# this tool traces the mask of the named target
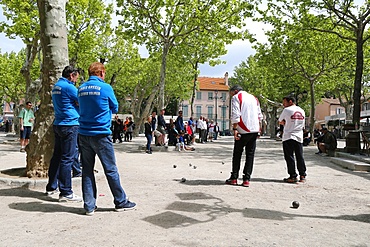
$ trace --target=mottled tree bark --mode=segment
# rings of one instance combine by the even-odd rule
[[[52,102],[51,101],[51,88],[60,76],[63,69],[68,63],[68,45],[67,40],[66,17],[65,10],[66,0],[38,0],[38,6],[40,18],[40,37],[43,56],[42,73],[42,86],[39,95],[41,103],[39,110],[36,113],[36,120],[33,132],[30,139],[30,144],[26,147],[27,155],[27,166],[26,168],[28,177],[46,177],[53,149],[54,140],[52,127],[54,118]]]

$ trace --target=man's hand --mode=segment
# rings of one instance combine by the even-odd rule
[[[240,140],[241,136],[237,130],[234,130],[234,139],[236,140]]]

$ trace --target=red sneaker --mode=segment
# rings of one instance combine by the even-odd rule
[[[231,185],[237,185],[237,179],[227,179],[225,182],[226,184]]]
[[[250,183],[249,180],[247,180],[243,181],[244,182],[240,185],[244,187],[249,187]]]

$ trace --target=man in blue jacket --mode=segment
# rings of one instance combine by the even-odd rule
[[[104,169],[105,175],[108,181],[109,186],[114,198],[115,211],[123,211],[135,208],[136,204],[129,201],[123,188],[120,183],[120,178],[118,173],[111,135],[111,124],[112,114],[118,113],[118,103],[113,90],[111,86],[104,82],[106,70],[103,64],[98,62],[93,62],[88,69],[89,79],[84,84],[79,87],[78,92],[78,98],[80,109],[80,116],[79,141],[81,154],[81,158],[83,170],[82,177],[82,188],[84,203],[84,208],[87,215],[91,216],[97,208],[96,206],[97,192],[94,173],[95,157],[97,154]]]
[[[72,190],[71,170],[77,153],[77,140],[79,124],[78,119],[79,119],[78,106],[77,89],[74,84],[76,83],[79,75],[78,70],[71,66],[66,66],[62,72],[62,76],[54,86],[52,90],[52,99],[54,107],[55,121],[54,119],[53,127],[55,139],[54,146],[54,152],[50,164],[48,173],[49,179],[46,189],[46,194],[51,195],[57,192],[58,185],[60,190],[59,201],[64,202],[72,201],[81,202],[82,198],[74,194]]]

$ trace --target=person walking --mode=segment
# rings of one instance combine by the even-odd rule
[[[80,109],[80,115],[79,142],[81,149],[81,160],[83,169],[82,178],[82,188],[85,213],[90,216],[96,211],[97,189],[94,172],[95,160],[97,154],[104,169],[104,173],[108,182],[109,187],[114,198],[115,210],[120,211],[129,210],[135,208],[136,203],[129,201],[123,188],[122,188],[116,162],[112,140],[110,136],[112,133],[110,128],[111,124],[112,114],[118,113],[118,103],[112,87],[104,81],[106,72],[104,65],[98,62],[94,62],[88,67],[89,79],[78,88],[78,98]]]
[[[52,90],[52,97],[55,119],[53,124],[54,136],[54,149],[48,172],[48,183],[46,186],[46,194],[51,195],[57,192],[59,186],[59,202],[81,202],[82,198],[74,194],[72,190],[72,176],[71,171],[78,155],[77,141],[79,124],[78,119],[79,119],[78,106],[77,89],[75,85],[79,76],[78,70],[71,66],[66,66],[62,72],[62,76],[54,86]]]
[[[230,178],[226,180],[226,184],[233,185],[237,185],[237,181],[241,164],[241,158],[244,148],[246,154],[245,165],[243,171],[243,181],[241,185],[249,188],[251,176],[253,170],[254,158],[256,146],[256,141],[261,128],[260,126],[262,115],[259,102],[257,98],[243,90],[241,86],[237,85],[230,88],[230,94],[232,97],[231,104],[232,102],[231,122],[233,127],[234,137],[234,146],[232,162],[232,170]]]
[[[283,103],[284,109],[281,114],[278,120],[280,124],[284,126],[284,130],[282,135],[282,139],[284,156],[287,166],[289,177],[282,180],[288,183],[305,182],[306,178],[306,168],[304,159],[303,154],[303,130],[305,126],[305,113],[300,107],[295,105],[295,98],[291,95],[290,95],[283,98]],[[294,156],[294,154],[296,159],[297,167],[300,177],[298,181],[297,177],[296,166]]]
[[[18,117],[20,121],[20,141],[21,147],[20,152],[25,152],[25,148],[28,144],[34,122],[35,116],[34,118],[34,113],[32,109],[32,104],[30,101],[26,102],[26,107],[22,109]]]

